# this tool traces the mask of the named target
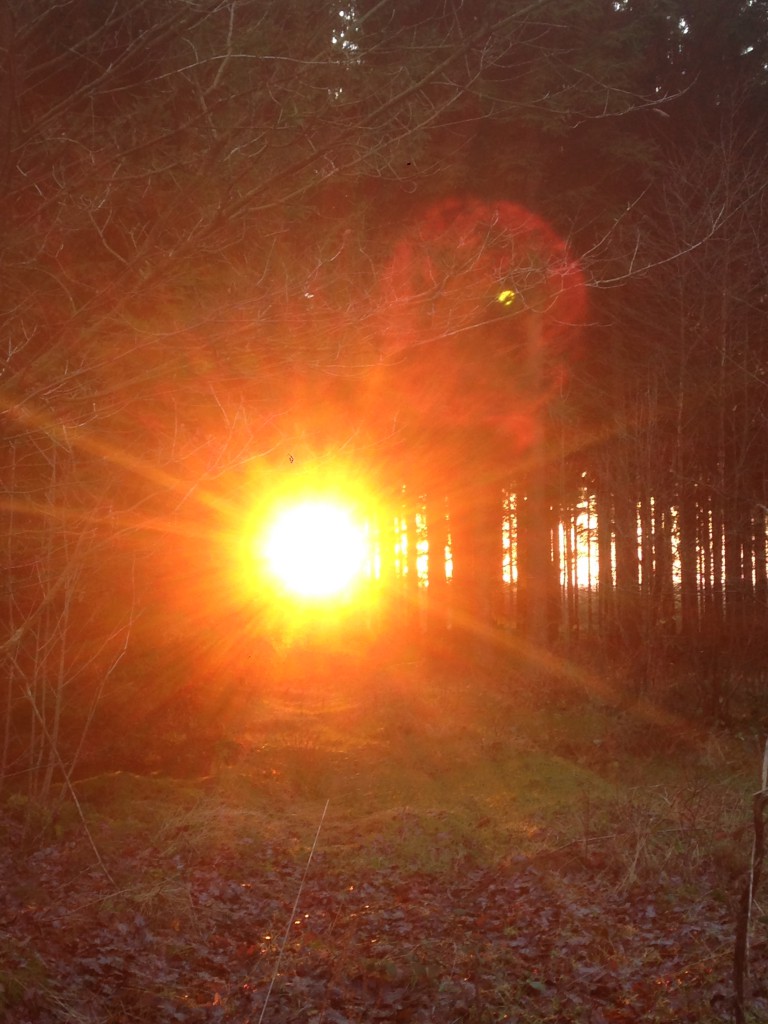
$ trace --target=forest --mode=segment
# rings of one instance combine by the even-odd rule
[[[0,255],[4,272],[0,308],[0,512],[4,568],[0,606],[0,862],[14,883],[0,898],[0,1012],[13,1024],[171,1020],[586,1021],[768,1019],[766,989],[745,990],[747,936],[762,859],[762,803],[752,824],[746,795],[759,788],[760,744],[768,727],[768,4],[763,0],[417,0],[113,0],[6,0],[0,7]],[[333,913],[320,890],[312,898],[326,931],[269,945],[311,863],[318,816],[341,861],[367,877],[369,903],[390,914],[391,863],[413,862],[411,885],[440,970],[393,953],[340,981],[329,966]],[[326,607],[277,594],[254,560],[253,543],[272,504],[312,489],[358,503],[370,548],[366,582],[352,597]],[[463,947],[448,987],[441,935],[477,927],[476,917],[426,925],[435,873],[463,870],[455,891],[494,932],[510,938],[488,891],[538,916],[553,878],[561,878],[562,975],[550,976],[552,915],[536,926],[550,940],[523,953],[525,981],[513,994],[498,979],[514,970],[495,946],[486,967]],[[669,949],[698,943],[702,964],[737,920],[732,980],[728,953],[709,966],[706,1015],[691,993],[704,977],[680,961],[658,980],[601,944],[599,978],[578,953],[578,921],[597,912],[582,889],[590,873],[603,881],[630,945],[666,924]],[[235,890],[246,781],[258,806],[262,889],[274,917],[250,938]],[[528,858],[518,877],[497,811],[477,808],[504,775],[541,792],[514,827]],[[198,987],[165,973],[189,924],[196,900]],[[375,864],[353,848],[354,816],[381,800],[380,847]],[[262,964],[261,982],[220,980],[244,948]],[[649,897],[661,858],[675,881],[667,909]],[[142,846],[165,866],[139,902],[130,881],[150,868]],[[144,970],[157,985],[119,1001],[106,994]],[[204,811],[217,854],[186,849]],[[695,774],[712,772],[709,803],[682,796]],[[343,821],[324,825],[323,799],[351,801]],[[644,803],[627,795],[646,771],[656,780]],[[360,773],[374,786],[368,802],[344,788]],[[455,852],[449,866],[425,855],[442,840]],[[215,901],[228,908],[228,925],[200,916]],[[718,907],[702,909],[702,889],[724,887]],[[49,985],[54,962],[68,994],[56,1000]],[[465,802],[439,825],[449,790]],[[292,950],[298,973],[290,984],[281,957]],[[192,870],[184,894],[169,873]],[[749,865],[749,900],[734,894]],[[87,926],[63,923],[93,905]],[[547,758],[570,763],[567,785]],[[104,957],[78,946],[86,930]],[[406,944],[406,923],[389,923]]]

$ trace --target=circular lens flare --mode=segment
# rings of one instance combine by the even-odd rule
[[[279,514],[268,532],[264,552],[270,571],[286,589],[301,597],[317,599],[329,598],[341,593],[349,587],[364,567],[366,552],[365,534],[346,509],[331,502],[321,501],[306,501],[291,507]]]

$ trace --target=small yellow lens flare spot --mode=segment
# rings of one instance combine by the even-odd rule
[[[506,307],[512,306],[516,298],[516,294],[514,290],[509,289],[505,289],[498,294],[497,301],[502,305]]]
[[[366,552],[366,539],[362,529],[343,506],[323,501],[306,501],[289,508],[277,517],[267,535],[264,552],[271,573],[287,589],[300,597],[318,599],[333,597],[348,588],[364,568]]]

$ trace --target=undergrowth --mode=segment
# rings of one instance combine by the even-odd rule
[[[265,978],[327,803],[309,882],[308,911],[291,926],[274,1019],[280,1022],[305,1000],[319,1021],[356,1020],[352,1008],[374,1006],[371,1019],[398,1019],[397,999],[419,1021],[453,999],[457,1021],[592,1020],[536,961],[580,972],[573,984],[613,991],[607,981],[589,981],[592,962],[625,957],[638,935],[677,927],[678,904],[717,920],[708,939],[685,924],[687,939],[718,949],[696,984],[707,976],[714,987],[709,1017],[692,995],[697,1020],[723,1020],[728,963],[727,921],[750,854],[749,795],[755,784],[756,744],[750,739],[703,728],[648,706],[624,707],[576,691],[548,700],[526,689],[523,678],[499,686],[459,677],[435,677],[422,660],[391,664],[373,680],[345,677],[319,691],[290,685],[263,688],[224,752],[201,773],[178,776],[104,770],[76,781],[75,792],[108,877],[95,862],[78,816],[36,817],[37,850],[25,873],[8,851],[24,822],[20,798],[9,801],[1,817],[13,903],[57,920],[57,900],[66,902],[66,930],[121,925],[111,953],[90,954],[65,976],[72,1001],[78,992],[77,969],[97,987],[115,970],[124,945],[144,950],[137,963],[159,942],[168,964],[209,960],[194,993],[179,996],[180,976],[164,974],[131,1019],[202,1020],[203,988],[222,1007],[227,984],[233,1021],[247,992],[255,1006],[266,982],[225,982],[232,956],[264,962],[247,970]],[[48,995],[57,969],[11,928],[4,939],[9,964],[0,980],[5,1005],[22,1005],[33,990],[53,1021],[73,1019],[51,1008]],[[600,1021],[669,1020],[692,979],[649,952],[634,966],[641,977],[667,978],[636,998],[647,1007],[642,1018],[604,1009]],[[526,922],[502,904],[512,898],[541,920],[527,960]],[[547,903],[552,900],[567,927],[560,956]],[[239,908],[257,891],[264,893],[247,926]],[[311,888],[315,876],[337,892],[333,910],[324,889]],[[429,909],[438,891],[454,893],[444,907]],[[605,932],[605,914],[616,916],[619,938]],[[581,963],[579,928],[593,936]],[[445,917],[443,932],[431,932],[434,914]],[[221,938],[224,918],[238,940]],[[106,1011],[88,1024],[117,1022]],[[495,944],[480,938],[490,928]]]
[[[756,742],[708,730],[640,705],[621,711],[577,693],[548,706],[520,683],[503,691],[473,687],[460,680],[430,679],[423,664],[413,660],[391,666],[383,677],[314,692],[309,688],[264,690],[226,752],[205,774],[175,779],[159,773],[103,772],[78,781],[76,790],[94,820],[114,819],[122,829],[157,827],[160,840],[172,835],[206,846],[212,834],[269,834],[313,821],[319,802],[331,800],[325,840],[339,855],[378,867],[388,858],[421,870],[443,870],[446,863],[470,856],[479,862],[573,850],[596,870],[604,866],[630,885],[635,877],[676,871],[693,876],[706,865],[722,868],[727,877],[742,863],[748,795],[759,753]]]

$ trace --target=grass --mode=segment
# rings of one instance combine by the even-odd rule
[[[691,871],[707,859],[738,863],[744,849],[738,837],[748,811],[747,796],[755,784],[759,752],[751,741],[704,731],[641,706],[623,712],[576,694],[549,706],[521,687],[501,691],[428,676],[423,663],[413,660],[393,667],[373,684],[343,681],[333,689],[263,688],[236,744],[228,745],[226,761],[199,778],[174,779],[121,772],[103,774],[78,782],[80,800],[93,816],[117,820],[121,828],[158,828],[161,841],[173,834],[204,845],[210,833],[307,831],[325,800],[330,801],[323,846],[364,870],[390,861],[420,870],[439,870],[468,856],[486,862],[573,847],[597,853],[629,882],[640,873],[671,869],[679,861]]]
[[[395,664],[372,680],[345,674],[318,690],[282,683],[262,688],[238,735],[222,745],[220,761],[203,774],[185,778],[107,771],[78,780],[76,790],[93,838],[116,884],[100,880],[87,844],[76,841],[78,821],[70,819],[66,877],[94,876],[93,892],[73,903],[72,918],[91,913],[164,931],[169,961],[193,959],[202,942],[217,941],[217,913],[236,899],[246,879],[274,878],[292,900],[327,803],[312,871],[348,880],[351,892],[370,878],[432,878],[448,886],[479,871],[493,878],[530,864],[558,893],[585,891],[613,908],[639,891],[657,894],[660,907],[683,896],[694,903],[706,890],[727,909],[750,859],[749,795],[756,787],[761,754],[754,739],[707,730],[643,704],[621,710],[582,691],[542,698],[511,678],[501,688],[492,677],[437,676],[416,658]],[[333,964],[327,985],[346,984],[345,971],[373,990],[424,987],[464,1008],[457,1019],[484,1024],[494,1019],[471,999],[466,953],[455,940],[455,965],[448,964],[442,940],[425,938],[414,946],[382,942],[366,956],[354,914],[330,936],[290,944],[287,958],[312,955]],[[513,1017],[530,1024],[537,1020],[534,1004],[543,982],[536,974],[521,977],[510,960],[510,981],[499,975],[495,997],[526,1008]],[[0,983],[10,1006],[39,962],[17,958]],[[283,934],[286,909],[266,911],[262,931]],[[484,956],[504,974],[507,952],[490,944]],[[428,977],[432,958],[450,978]],[[660,970],[649,947],[648,973]],[[581,1019],[565,1007],[562,1020]],[[665,1020],[663,1008],[647,1020]]]

